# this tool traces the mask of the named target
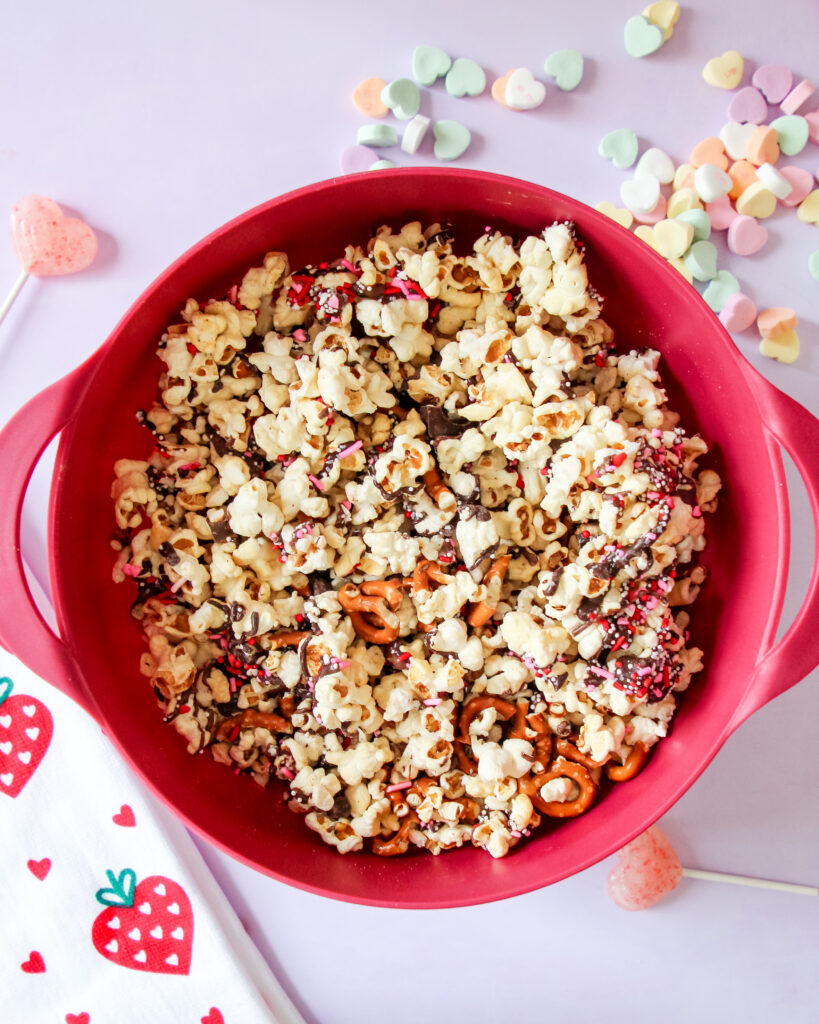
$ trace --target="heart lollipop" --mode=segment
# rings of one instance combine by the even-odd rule
[[[54,276],[78,272],[89,266],[97,255],[97,239],[91,228],[79,219],[66,217],[56,202],[45,196],[33,195],[21,199],[13,208],[10,221],[12,240],[22,271],[0,310],[0,323],[30,274],[38,276]]]

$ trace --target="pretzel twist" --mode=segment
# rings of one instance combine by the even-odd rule
[[[637,775],[642,769],[647,759],[649,749],[645,744],[636,742],[623,765],[609,765],[606,769],[606,774],[609,779],[616,782],[628,781]]]
[[[388,581],[368,581],[357,587],[351,583],[345,584],[338,592],[339,603],[352,622],[355,632],[369,643],[381,645],[393,642],[399,636],[400,622],[395,613],[402,599],[402,581],[397,579]]]
[[[442,511],[448,511],[454,509],[456,505],[456,500],[454,494],[444,483],[437,466],[433,465],[433,467],[423,474],[423,482],[430,497]]]
[[[226,740],[237,724],[241,728],[253,728],[257,727],[266,728],[271,732],[286,733],[293,733],[293,727],[290,721],[276,713],[259,712],[253,709],[246,709],[238,714],[222,721],[216,729],[216,740]]]
[[[275,650],[283,647],[296,646],[303,640],[313,635],[308,631],[287,631],[281,633],[270,635],[269,640],[271,650]]]
[[[405,854],[409,847],[409,834],[413,826],[418,824],[419,819],[414,811],[410,811],[402,820],[398,830],[389,838],[374,838],[372,844],[372,849],[375,854],[387,857]]]
[[[600,768],[610,760],[610,753],[603,761],[596,761],[589,756],[580,752],[578,748],[571,742],[564,738],[557,738],[555,745],[558,754],[566,759],[582,765],[590,770]]]
[[[534,806],[545,815],[552,817],[573,817],[582,814],[591,806],[597,791],[595,784],[588,770],[581,764],[558,757],[546,772],[535,775],[530,775],[518,780],[519,790],[529,796]],[[580,792],[573,801],[545,801],[540,795],[540,790],[547,782],[559,778],[569,778],[578,785]]]
[[[483,601],[476,604],[470,605],[466,618],[468,624],[474,628],[482,627],[490,621],[496,610],[498,604],[491,605]],[[484,576],[483,583],[486,584],[495,578],[500,578],[502,584],[511,559],[511,555],[504,555],[494,560]]]

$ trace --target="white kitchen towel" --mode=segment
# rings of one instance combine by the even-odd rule
[[[237,1024],[305,1024],[243,928],[184,827],[141,788],[90,716],[0,648],[0,950],[2,954],[0,1018],[4,1024]]]

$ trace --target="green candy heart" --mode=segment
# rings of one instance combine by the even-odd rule
[[[694,242],[682,258],[695,279],[699,281],[709,281],[716,276],[717,249],[712,242],[703,240]]]
[[[572,49],[564,49],[551,54],[544,63],[544,69],[547,74],[554,78],[559,88],[564,91],[570,91],[576,88],[582,80],[584,68],[584,59],[580,52]]]
[[[417,114],[420,107],[420,92],[417,86],[411,79],[401,78],[391,82],[382,89],[381,99],[384,104],[391,109],[395,117],[400,120],[409,120]]]
[[[819,249],[810,255],[808,259],[808,267],[810,273],[815,280],[819,281]]]
[[[13,684],[11,679],[7,677],[2,677],[0,680],[0,706],[6,700],[11,693],[13,688]]]
[[[654,24],[643,16],[634,16],[626,22],[624,30],[624,40],[626,51],[633,57],[643,57],[655,52],[665,41],[665,34],[662,28]]]
[[[805,148],[809,135],[809,126],[807,120],[799,115],[785,115],[771,121],[769,127],[777,131],[778,141],[781,152],[789,156],[797,155]]]
[[[445,82],[446,91],[451,95],[457,97],[463,97],[464,95],[477,96],[484,92],[486,85],[486,77],[482,68],[473,60],[466,58],[457,58],[446,75]]]
[[[433,130],[435,139],[434,150],[435,157],[440,160],[455,160],[465,152],[471,141],[471,133],[466,127],[457,121],[449,120],[441,120],[434,123]]]
[[[622,169],[631,167],[635,162],[638,151],[638,142],[637,137],[631,129],[618,129],[607,134],[600,142],[598,148],[599,155],[611,161],[615,167]]]
[[[412,74],[416,81],[425,86],[432,86],[437,79],[444,76],[449,70],[452,64],[451,58],[442,50],[436,47],[425,45],[420,45],[415,48],[412,58]]]
[[[710,282],[703,293],[703,299],[716,314],[720,313],[724,308],[730,296],[740,291],[740,286],[736,278],[730,272],[722,270],[717,273]]]
[[[369,170],[378,170],[392,168],[398,166],[396,163],[388,159],[381,159],[370,165]]]
[[[110,870],[105,871],[111,887],[97,890],[95,897],[98,902],[106,906],[116,906],[129,907],[133,905],[136,885],[136,873],[131,869],[125,869],[117,876]]]
[[[711,229],[711,224],[709,214],[704,210],[698,209],[684,211],[678,214],[675,219],[691,224],[694,228],[693,242],[706,240],[710,237]]]
[[[373,147],[377,147],[384,146],[388,147],[396,145],[398,141],[397,131],[394,126],[383,124],[369,124],[358,128],[357,139],[358,144]]]

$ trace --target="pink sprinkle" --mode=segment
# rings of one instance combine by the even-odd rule
[[[305,341],[307,336],[305,331],[301,328],[300,328],[293,332],[293,336],[296,340],[301,341]]]
[[[127,563],[122,566],[122,570],[124,574],[131,577],[135,577],[139,576],[141,571],[138,567],[133,565],[129,563]]]
[[[340,261],[341,265],[351,272],[356,274],[356,268],[350,261],[345,258]]]
[[[523,833],[521,831],[517,830],[512,830],[510,834],[511,834],[511,836],[515,838],[519,838],[521,837]]]
[[[432,698],[422,701],[423,705],[431,707],[437,706],[443,703],[443,700],[440,698]]]
[[[702,513],[698,505],[695,505],[692,510],[692,516],[697,517],[701,517]]]
[[[528,829],[524,829],[522,834],[528,838],[531,834],[530,830],[527,828]]]
[[[661,438],[663,433],[659,428],[653,428],[651,432],[652,436],[656,438]]]
[[[359,440],[338,452],[337,459],[342,459],[354,453],[363,447],[363,442]]]
[[[341,502],[341,504],[345,509],[350,510],[352,506],[351,502],[347,500],[345,500]]]
[[[335,662],[338,669],[344,669],[348,668],[351,664],[350,660],[339,659]]]
[[[179,466],[177,471],[184,471],[197,469],[201,468],[201,463],[197,462],[190,462]]]
[[[386,793],[401,791],[412,787],[413,782],[409,781],[405,781],[398,783],[389,785],[385,789]]]
[[[596,666],[590,666],[590,670],[608,679],[613,680],[616,678],[612,673],[607,670],[595,665]]]
[[[308,478],[314,485],[319,491],[323,491],[324,487],[322,483],[314,476],[308,474]]]
[[[292,781],[295,777],[293,773],[288,767],[283,767],[279,769],[281,773],[287,779]]]
[[[183,586],[186,581],[184,577],[180,577],[170,588],[171,591],[175,593]]]

